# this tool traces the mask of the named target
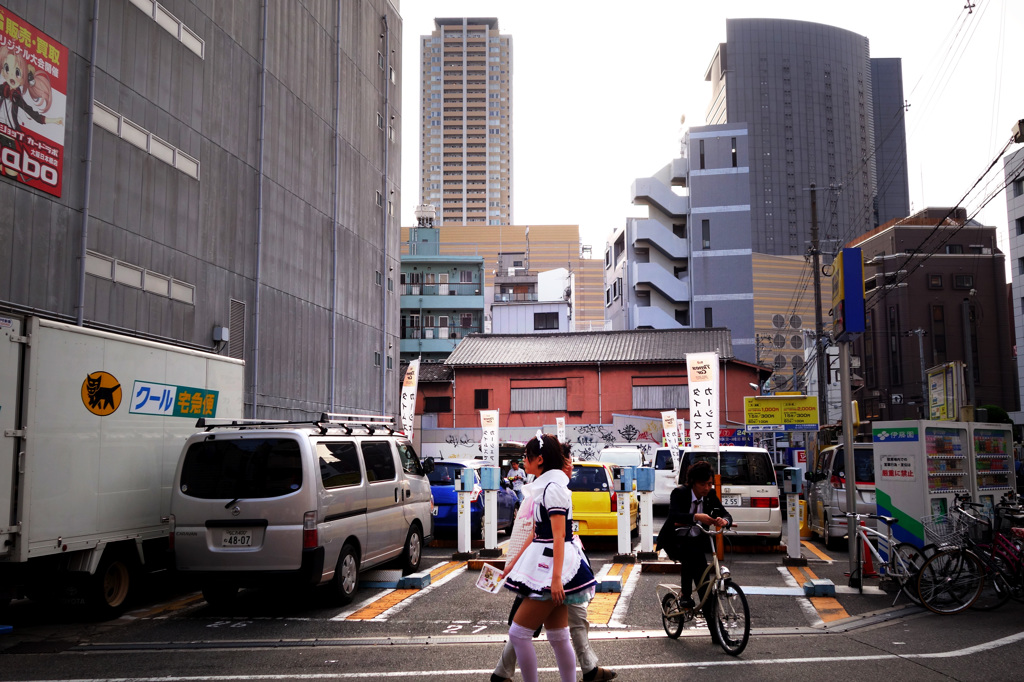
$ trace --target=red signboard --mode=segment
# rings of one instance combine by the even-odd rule
[[[68,49],[9,10],[0,7],[0,176],[26,184],[59,197],[61,193],[69,54]]]

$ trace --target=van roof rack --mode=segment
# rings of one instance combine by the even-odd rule
[[[386,415],[368,415],[324,412],[318,419],[311,419],[292,421],[287,420],[199,418],[195,426],[208,432],[216,428],[284,428],[296,426],[309,426],[319,429],[322,435],[327,433],[328,429],[335,428],[343,429],[347,435],[351,435],[355,429],[362,429],[372,435],[379,429],[387,430],[389,436],[395,434],[394,418]]]

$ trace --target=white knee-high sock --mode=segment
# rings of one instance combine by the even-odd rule
[[[538,678],[537,661],[533,640],[533,630],[521,626],[514,622],[509,628],[509,637],[516,654],[521,674],[524,682],[537,682]],[[575,680],[575,670],[572,678]]]
[[[576,658],[571,644],[569,628],[547,629],[547,638],[553,649],[562,682],[576,682]]]

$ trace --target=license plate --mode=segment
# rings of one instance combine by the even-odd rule
[[[222,538],[222,547],[252,547],[252,531],[247,529],[245,530],[226,529],[223,533]]]
[[[723,495],[721,499],[723,506],[732,507],[737,507],[741,506],[741,496],[737,495]]]
[[[577,521],[572,521],[572,532],[576,534],[579,530],[579,522]]]

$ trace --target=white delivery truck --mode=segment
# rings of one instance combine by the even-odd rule
[[[182,445],[196,429],[197,417],[242,417],[245,365],[239,360],[151,341],[69,325],[32,316],[0,316],[0,526],[0,607],[19,595],[41,598],[72,596],[92,607],[99,616],[110,617],[121,611],[142,570],[166,567],[170,490]]]

